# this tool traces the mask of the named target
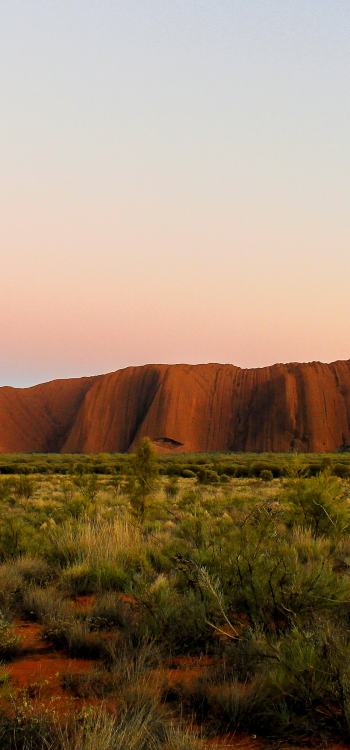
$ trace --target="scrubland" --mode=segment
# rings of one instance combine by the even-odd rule
[[[19,750],[161,750],[198,750],[208,748],[348,747],[350,740],[350,503],[349,456],[253,456],[211,455],[155,457],[146,440],[136,456],[62,457],[26,456],[0,457],[0,747]]]

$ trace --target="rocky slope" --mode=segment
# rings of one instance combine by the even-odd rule
[[[331,451],[350,443],[350,360],[332,363],[278,364],[266,368],[243,369],[230,365],[213,364],[201,365],[150,365],[128,368],[106,375],[81,379],[59,380],[25,389],[0,387],[0,451],[84,452],[125,451],[132,449],[141,437],[147,435],[155,442],[160,450],[189,451],[241,450],[264,451]]]

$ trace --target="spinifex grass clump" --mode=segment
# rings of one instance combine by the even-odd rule
[[[75,717],[60,718],[53,716],[47,711],[40,716],[30,711],[27,706],[18,706],[15,715],[0,714],[0,745],[7,750],[73,750],[145,750],[199,750],[202,746],[193,734],[179,723],[171,722],[155,702],[153,706],[145,700],[135,699],[130,705],[126,706],[115,715],[109,713],[103,709],[92,709],[83,711]]]
[[[59,527],[54,527],[50,533],[50,559],[64,566],[71,564],[87,562],[94,564],[105,562],[115,563],[119,560],[135,556],[140,551],[141,543],[140,532],[135,524],[130,524],[127,520],[107,519],[101,516],[97,519],[84,518],[77,521],[68,521]]]
[[[61,587],[72,594],[81,594],[101,591],[116,590],[123,591],[132,587],[133,577],[142,565],[142,560],[146,545],[136,524],[124,519],[108,519],[101,516],[94,519],[87,517],[66,521],[63,525],[54,527],[51,531],[49,537],[50,542],[49,555],[50,562],[61,565]]]

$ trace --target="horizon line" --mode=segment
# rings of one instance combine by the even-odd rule
[[[277,362],[267,365],[252,367],[242,367],[229,362],[202,362],[194,363],[180,362],[176,363],[158,362],[150,362],[138,365],[128,365],[106,372],[95,374],[60,377],[51,379],[25,386],[15,386],[7,384],[0,385],[0,389],[9,388],[15,390],[25,390],[51,384],[52,383],[73,380],[96,379],[105,377],[124,370],[151,367],[206,367],[210,366],[231,367],[244,371],[254,371],[258,370],[269,369],[280,366],[285,367],[299,365],[321,365],[330,366],[342,363],[350,363],[350,359],[337,359],[330,362],[326,362],[319,360]]]

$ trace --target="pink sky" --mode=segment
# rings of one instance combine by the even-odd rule
[[[283,361],[348,358],[350,244],[348,197],[350,192],[350,106],[348,94],[350,55],[344,28],[349,28],[350,7],[339,0],[328,3],[291,2],[211,3],[114,3],[37,4],[29,0],[25,7],[6,2],[0,36],[3,113],[0,125],[1,284],[0,291],[1,347],[0,384],[26,385],[52,378],[110,371],[127,365],[149,362],[231,362],[248,368]]]

